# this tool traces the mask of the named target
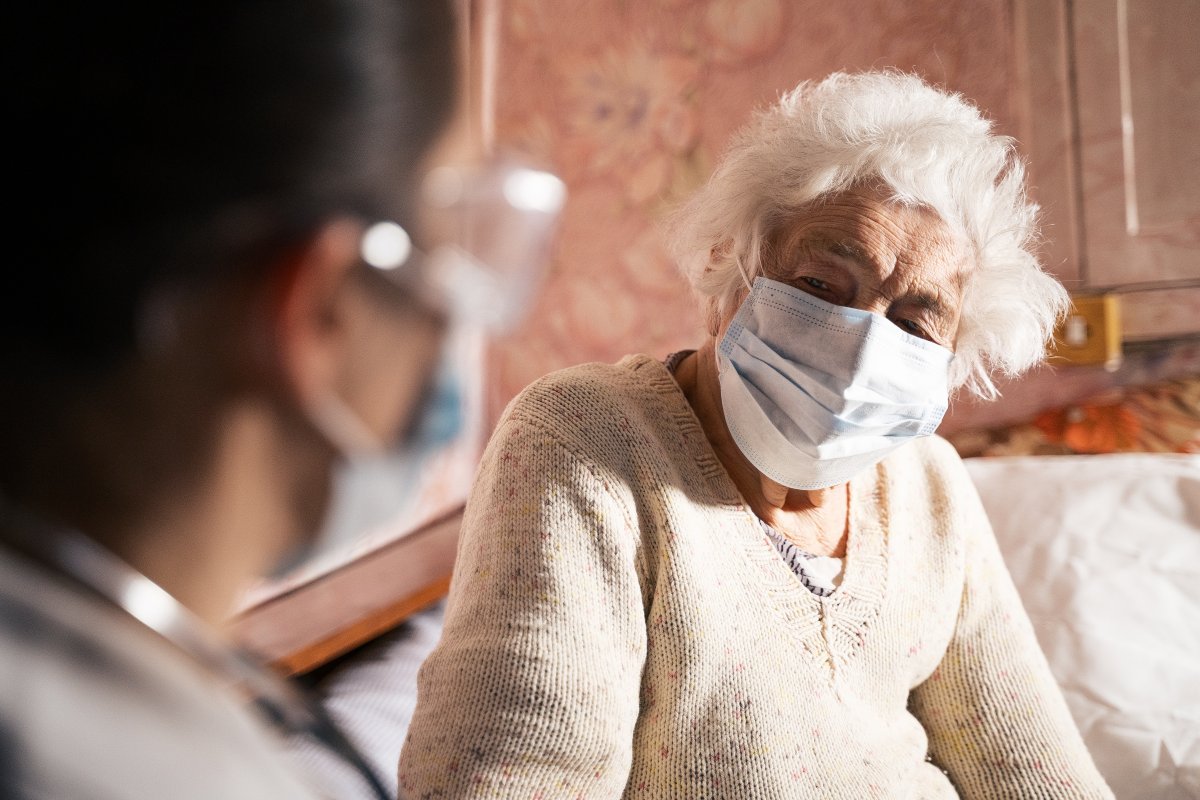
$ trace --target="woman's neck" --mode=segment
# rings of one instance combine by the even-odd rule
[[[791,489],[761,474],[737,447],[725,421],[721,399],[714,340],[710,339],[705,345],[682,361],[675,372],[675,377],[698,419],[713,449],[750,508],[758,517],[802,549],[815,555],[844,556],[847,538],[848,494],[847,484],[813,490]]]

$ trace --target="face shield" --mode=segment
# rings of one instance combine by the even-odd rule
[[[565,184],[551,173],[527,166],[512,156],[502,156],[472,167],[439,167],[430,172],[422,186],[421,226],[429,241],[438,242],[427,254],[417,250],[406,232],[393,222],[378,223],[367,230],[362,241],[362,260],[402,288],[414,292],[423,303],[444,314],[453,326],[481,329],[493,334],[508,332],[523,318],[539,287],[549,255],[549,248],[566,195]]]
[[[429,173],[421,188],[421,241],[432,243],[424,250],[406,230],[394,222],[378,222],[365,229],[359,255],[372,273],[445,322],[445,333],[440,349],[402,434],[395,441],[383,441],[343,399],[330,395],[309,411],[314,424],[344,457],[335,469],[331,502],[322,529],[311,545],[290,556],[283,573],[302,566],[305,577],[315,576],[353,552],[365,534],[415,524],[421,492],[436,473],[455,472],[446,451],[463,439],[479,439],[469,423],[481,419],[484,338],[511,331],[523,318],[534,301],[548,262],[554,233],[566,196],[565,184],[553,174],[529,166],[509,154],[467,167],[440,167]],[[411,356],[398,349],[397,360]]]

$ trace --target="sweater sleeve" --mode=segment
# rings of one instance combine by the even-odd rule
[[[1075,798],[1112,798],[1112,793],[1094,765],[1038,643],[1030,621],[1002,559],[993,531],[974,487],[956,455],[948,470],[954,485],[949,494],[957,498],[956,524],[964,526],[960,540],[965,540],[965,568],[964,585],[954,633],[938,668],[910,696],[910,708],[928,733],[931,760],[946,771],[964,799],[1003,798],[1014,800],[1039,800]]]
[[[554,797],[615,798],[622,794],[631,768],[633,735],[638,713],[641,669],[646,655],[645,619],[637,566],[638,538],[625,508],[610,488],[616,482],[536,423],[509,416],[488,446],[466,511],[442,640],[419,673],[417,706],[399,762],[401,797],[478,798]]]

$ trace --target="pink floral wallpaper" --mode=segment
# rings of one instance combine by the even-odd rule
[[[571,191],[559,244],[545,291],[525,327],[491,350],[490,417],[526,384],[549,371],[582,361],[612,361],[631,351],[659,355],[698,344],[703,338],[695,303],[662,246],[659,224],[665,211],[704,181],[729,137],[753,112],[802,80],[818,79],[833,71],[899,67],[965,94],[995,119],[1001,131],[1015,135],[1013,20],[1008,0],[707,0],[499,0],[495,127],[498,144],[516,146],[545,160],[565,178]]]

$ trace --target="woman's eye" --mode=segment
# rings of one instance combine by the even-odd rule
[[[930,338],[922,326],[918,323],[910,319],[900,319],[895,322],[906,332],[922,338]]]
[[[806,276],[802,276],[800,280],[810,287],[822,291],[831,291],[831,287],[825,282],[818,279]]]

